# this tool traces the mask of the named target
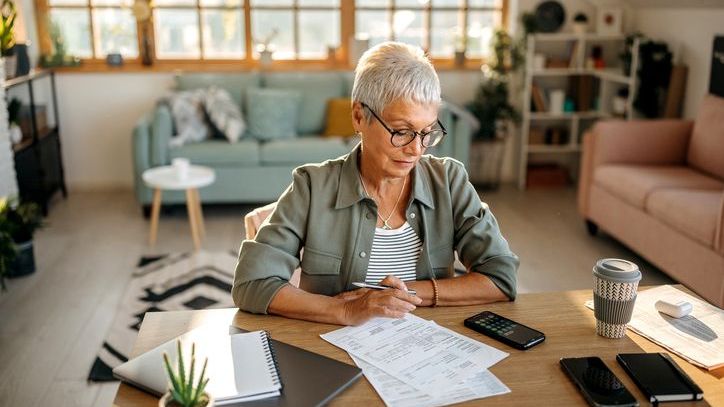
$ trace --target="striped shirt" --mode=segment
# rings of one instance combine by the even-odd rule
[[[388,275],[394,275],[404,281],[412,281],[416,279],[416,266],[422,246],[422,242],[409,224],[405,222],[400,228],[389,230],[381,228],[376,228],[371,250],[365,283],[377,284]]]

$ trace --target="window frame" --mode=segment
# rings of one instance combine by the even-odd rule
[[[467,32],[467,25],[470,11],[484,10],[501,11],[501,29],[507,29],[508,24],[509,0],[501,0],[501,7],[468,7],[469,1],[465,0],[462,6],[433,6],[431,0],[424,7],[396,6],[392,4],[388,6],[357,6],[353,0],[340,0],[339,6],[301,6],[294,0],[292,6],[260,6],[252,7],[251,0],[243,0],[242,6],[227,7],[223,6],[201,6],[200,1],[196,0],[196,6],[154,6],[151,10],[151,17],[145,22],[136,21],[136,27],[139,55],[134,58],[124,57],[124,65],[119,67],[107,66],[105,57],[96,56],[92,10],[96,8],[115,8],[111,6],[94,6],[87,0],[85,6],[53,6],[52,8],[84,9],[88,10],[91,47],[93,54],[93,58],[81,58],[82,64],[76,67],[58,67],[63,71],[165,71],[184,70],[191,71],[206,70],[229,71],[264,69],[274,71],[355,69],[348,62],[349,44],[343,39],[355,37],[356,28],[356,10],[390,10],[390,26],[394,18],[394,10],[428,10],[424,23],[426,34],[426,46],[430,45],[432,18],[429,17],[434,10],[461,11],[465,13],[463,32]],[[334,60],[324,59],[295,59],[276,60],[268,67],[261,67],[258,59],[254,58],[254,50],[251,21],[251,9],[266,9],[293,10],[295,50],[298,52],[299,35],[298,10],[326,10],[335,9],[340,11],[340,39]],[[158,8],[173,9],[196,9],[199,17],[199,58],[157,58],[155,51],[155,31],[153,11]],[[244,40],[242,44],[245,50],[245,59],[220,58],[203,58],[203,23],[201,9],[220,9],[238,8],[242,10],[242,16],[244,23]],[[41,54],[49,54],[52,49],[49,25],[51,7],[48,0],[35,0],[36,16]],[[436,68],[444,70],[477,69],[484,63],[484,58],[466,57],[463,66],[455,65],[454,58],[430,57]],[[142,32],[147,28],[153,63],[149,66],[142,65]],[[390,33],[394,39],[394,31]],[[467,34],[465,40],[467,48]]]

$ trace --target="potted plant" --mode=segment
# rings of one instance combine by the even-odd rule
[[[588,17],[583,12],[577,12],[574,17],[572,27],[574,34],[582,35],[586,33],[588,28]]]
[[[523,47],[525,39],[516,42],[505,31],[499,30],[494,34],[492,44],[493,54],[489,61],[481,67],[482,73],[482,79],[473,101],[465,107],[480,121],[480,127],[474,136],[474,142],[471,147],[470,168],[470,177],[472,182],[481,187],[495,189],[499,184],[502,161],[506,139],[510,132],[510,123],[519,121],[520,115],[518,111],[510,102],[510,74],[522,66],[524,58]]]
[[[195,343],[192,343],[191,350],[191,360],[188,375],[186,373],[182,350],[181,342],[177,340],[177,368],[174,370],[167,354],[163,353],[163,361],[170,383],[169,391],[159,400],[159,407],[168,407],[172,406],[187,407],[212,407],[214,403],[213,397],[204,391],[209,380],[205,376],[208,358],[205,361],[198,380],[194,381],[195,365]]]
[[[17,60],[14,51],[15,42],[14,33],[14,26],[17,15],[16,6],[12,0],[3,0],[0,4],[0,53],[5,64],[5,77],[10,78],[14,76],[17,65]]]
[[[5,276],[10,278],[24,276],[35,272],[35,263],[33,246],[33,235],[35,231],[42,226],[42,217],[40,209],[37,204],[30,202],[19,202],[15,200],[4,200],[0,202],[0,231],[10,237],[12,241],[14,249],[14,255],[10,256],[7,269],[5,271]]]

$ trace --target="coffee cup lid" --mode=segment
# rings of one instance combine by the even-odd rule
[[[625,283],[631,283],[639,281],[641,278],[641,273],[637,265],[631,261],[620,259],[608,258],[604,259],[598,260],[593,270],[594,275],[600,278]]]

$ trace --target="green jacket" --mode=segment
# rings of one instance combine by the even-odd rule
[[[300,262],[300,249],[304,247],[300,288],[309,292],[332,296],[355,288],[352,282],[365,280],[377,219],[377,206],[373,200],[366,197],[358,175],[358,145],[351,153],[336,159],[298,167],[293,171],[293,182],[281,196],[273,213],[259,230],[254,240],[242,241],[232,292],[235,304],[243,310],[266,314],[269,303],[278,290],[286,285]],[[519,262],[501,234],[496,220],[487,206],[481,202],[461,163],[451,158],[438,158],[427,155],[422,157],[412,171],[413,189],[406,211],[408,222],[424,243],[417,265],[417,280],[454,277],[454,250],[468,270],[485,274],[512,300],[516,295],[516,273]]]

